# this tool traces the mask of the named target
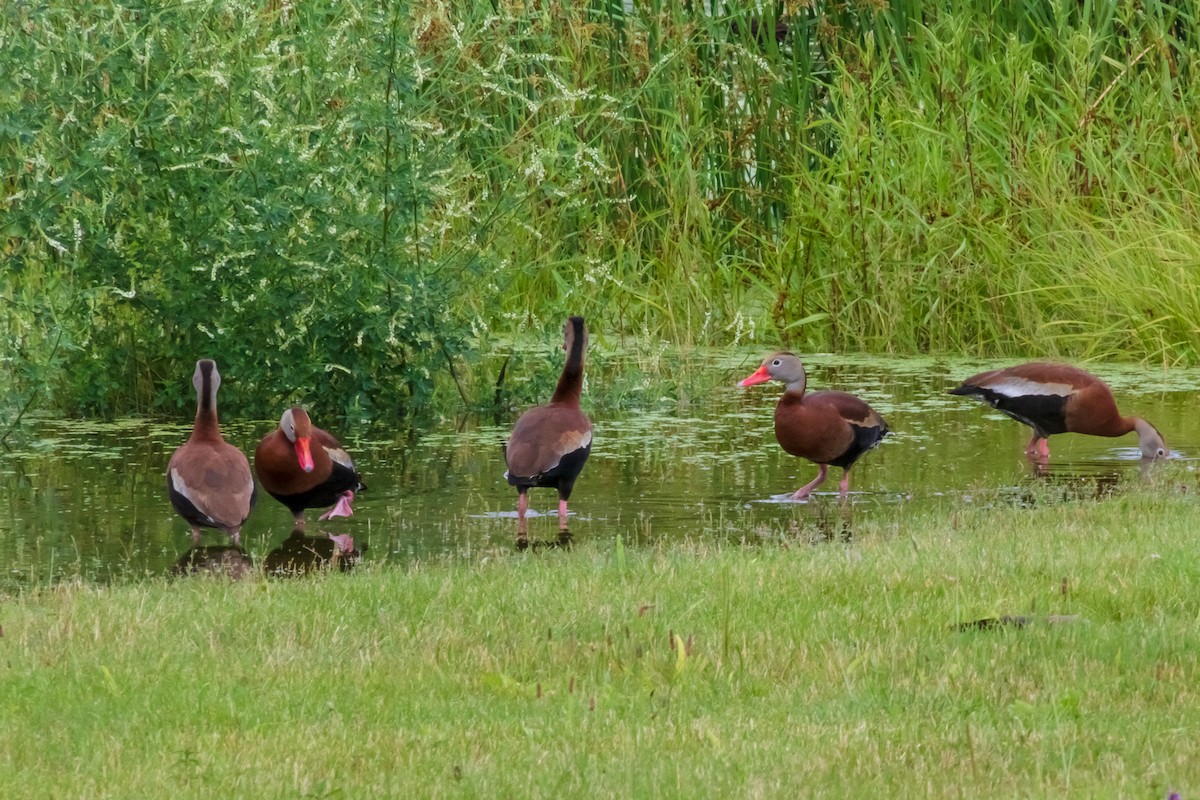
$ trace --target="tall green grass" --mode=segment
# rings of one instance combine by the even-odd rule
[[[257,4],[218,0],[161,8],[98,0],[85,5],[10,3],[0,15],[0,61],[18,89],[0,98],[4,275],[0,279],[6,329],[0,362],[17,391],[5,398],[11,416],[33,396],[80,413],[179,408],[189,403],[184,363],[204,353],[232,363],[262,410],[309,397],[346,416],[386,415],[487,394],[478,356],[532,330],[542,337],[568,312],[587,315],[598,332],[663,339],[683,345],[783,341],[799,348],[1118,358],[1173,364],[1198,362],[1200,90],[1194,81],[1200,22],[1191,6],[1158,0],[1141,3],[785,3],[767,10],[704,12],[700,3],[522,3]]]
[[[1109,6],[894,3],[890,5],[811,4],[780,17],[788,29],[782,40],[755,38],[747,15],[711,16],[670,4],[605,15],[556,7],[488,18],[476,28],[461,14],[455,39],[439,42],[446,83],[467,84],[461,107],[481,132],[492,119],[507,122],[475,143],[506,176],[534,175],[517,190],[537,196],[537,244],[517,230],[499,244],[531,262],[499,296],[504,307],[523,317],[533,301],[560,310],[573,305],[616,326],[684,342],[725,342],[755,336],[815,348],[1119,357],[1177,363],[1198,357],[1194,304],[1200,249],[1196,211],[1198,166],[1194,123],[1199,99],[1191,81],[1197,19],[1165,2],[1130,11]],[[580,227],[579,207],[593,214]],[[600,165],[582,175],[578,164]],[[775,29],[769,17],[756,30]]]

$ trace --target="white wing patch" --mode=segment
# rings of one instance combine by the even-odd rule
[[[560,453],[565,454],[587,447],[592,442],[592,433],[590,429],[585,431],[565,431],[560,437],[558,444],[558,449]]]
[[[201,505],[193,495],[191,491],[177,469],[172,469],[171,474],[172,486],[176,492],[189,501],[196,510],[203,514],[206,519],[211,522],[215,522],[212,517],[205,512]]]
[[[340,448],[332,448],[322,447],[333,461],[354,471],[354,465],[351,458],[347,452]]]
[[[999,382],[985,385],[981,387],[1007,397],[1018,397],[1035,395],[1068,397],[1075,393],[1075,389],[1068,384],[1060,383],[1043,383],[1018,377],[1009,377]]]

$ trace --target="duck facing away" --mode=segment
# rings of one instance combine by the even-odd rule
[[[228,534],[235,545],[240,545],[240,529],[248,517],[256,499],[256,489],[247,457],[237,448],[224,441],[219,430],[216,401],[220,378],[216,363],[208,358],[197,361],[193,381],[199,401],[192,432],[188,441],[174,452],[167,467],[167,486],[171,505],[190,525],[194,544],[199,543],[201,527],[217,528]]]
[[[587,460],[592,442],[592,424],[580,408],[580,403],[587,338],[585,323],[583,317],[570,317],[565,325],[564,346],[567,357],[550,403],[527,410],[518,420],[505,448],[506,478],[518,491],[518,537],[526,537],[527,531],[528,489],[536,487],[556,488],[559,496],[558,517],[559,531],[568,529],[568,503],[575,482]]]
[[[1048,436],[1068,432],[1111,437],[1137,432],[1143,459],[1167,458],[1169,451],[1162,437],[1152,424],[1138,417],[1125,417],[1120,414],[1110,387],[1097,377],[1079,368],[1063,364],[1044,362],[1034,362],[981,373],[968,378],[949,394],[973,397],[990,405],[1010,417],[1030,427],[1034,431],[1024,453],[1031,459],[1044,460],[1049,457]]]
[[[839,487],[840,496],[845,497],[849,491],[850,469],[864,453],[878,445],[889,430],[883,418],[864,401],[853,395],[836,391],[823,391],[806,394],[806,375],[802,362],[795,355],[785,352],[777,352],[767,357],[758,370],[737,384],[744,387],[775,380],[785,383],[785,390],[776,407],[774,419],[776,440],[787,453],[815,462],[820,469],[816,478],[796,491],[791,497],[795,500],[804,500],[825,481],[829,465],[842,467],[844,471]]]
[[[297,406],[284,411],[276,430],[262,439],[255,452],[255,470],[264,489],[293,513],[296,527],[302,529],[305,524],[305,508],[332,508],[318,518],[324,520],[332,517],[353,515],[351,503],[356,492],[366,489],[350,456],[331,434],[312,425],[310,417],[304,409]]]

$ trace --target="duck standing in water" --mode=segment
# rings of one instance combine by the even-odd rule
[[[559,496],[558,515],[559,531],[568,529],[568,503],[574,484],[589,457],[592,440],[592,424],[580,407],[587,338],[586,326],[583,317],[571,317],[565,322],[564,347],[567,357],[549,404],[530,409],[520,416],[505,448],[506,476],[509,484],[516,487],[518,492],[518,536],[523,539],[527,534],[528,489],[536,487],[556,488]]]
[[[737,384],[744,387],[775,380],[785,383],[785,390],[776,407],[774,418],[775,435],[781,447],[787,452],[816,463],[820,469],[816,478],[796,491],[791,497],[798,501],[805,500],[826,478],[829,465],[842,467],[844,472],[838,488],[842,498],[849,494],[850,468],[864,453],[878,445],[889,430],[883,418],[865,402],[857,397],[843,392],[825,391],[806,393],[806,374],[801,360],[789,352],[776,352],[769,356],[757,370]]]
[[[194,544],[199,544],[201,527],[217,528],[228,534],[235,545],[240,545],[240,529],[248,517],[256,499],[256,488],[247,458],[239,449],[223,440],[219,429],[216,398],[221,379],[215,361],[201,358],[197,363],[192,381],[197,393],[198,405],[192,432],[187,442],[176,450],[169,461],[166,475],[169,498],[173,507],[190,525]]]
[[[351,503],[356,492],[366,489],[350,456],[335,438],[325,431],[312,425],[310,417],[304,409],[297,406],[284,411],[276,430],[262,439],[255,452],[255,470],[264,489],[293,512],[296,527],[302,529],[305,525],[305,508],[330,508],[319,519],[353,515]]]
[[[969,377],[949,394],[972,397],[990,405],[1010,417],[1030,427],[1033,433],[1024,453],[1031,459],[1043,461],[1049,458],[1048,436],[1068,432],[1115,438],[1136,431],[1143,458],[1150,460],[1167,458],[1169,451],[1160,433],[1152,424],[1139,417],[1121,415],[1110,387],[1097,377],[1079,368],[1063,364],[1044,362],[1035,362],[985,372]]]

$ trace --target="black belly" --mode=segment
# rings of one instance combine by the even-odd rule
[[[1016,420],[1031,427],[1041,437],[1067,432],[1066,417],[1066,405],[1069,397],[1058,395],[1027,395],[1011,397],[994,392],[985,388],[971,387],[970,394],[991,405],[999,411]]]
[[[202,527],[217,528],[218,526],[213,522],[186,497],[175,490],[171,484],[169,476],[167,480],[170,500],[173,507],[180,516],[191,525]]]
[[[889,431],[887,424],[881,420],[881,424],[877,426],[861,426],[851,423],[851,428],[854,433],[854,439],[849,448],[839,457],[829,462],[829,465],[849,469],[863,454],[877,445]]]
[[[321,484],[306,491],[292,494],[283,494],[268,490],[271,495],[294,513],[310,508],[324,508],[334,505],[342,494],[348,490],[358,492],[367,488],[359,479],[358,473],[335,462],[329,478]]]
[[[590,454],[590,444],[564,455],[554,468],[534,476],[515,476],[510,471],[507,477],[508,482],[522,492],[534,487],[556,488],[561,499],[569,500],[575,482],[582,470]]]
[[[175,490],[169,474],[167,480],[168,493],[171,504],[178,514],[190,524],[200,527],[221,529],[223,526],[213,521],[203,512],[199,509],[186,497]],[[250,497],[250,509],[254,507],[257,497],[258,488],[256,485]]]

